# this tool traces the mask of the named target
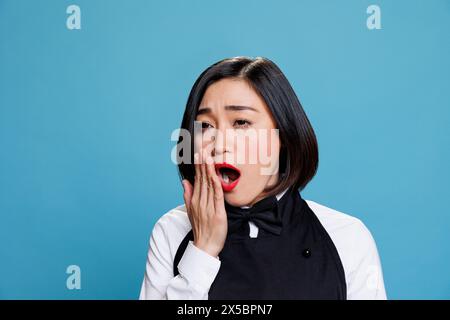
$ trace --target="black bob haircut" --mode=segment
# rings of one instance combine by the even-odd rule
[[[235,57],[218,61],[203,71],[195,82],[190,92],[181,125],[181,129],[186,129],[192,138],[194,134],[194,126],[199,106],[205,92],[210,85],[222,79],[229,78],[241,79],[247,81],[256,93],[260,95],[268,107],[276,123],[276,127],[279,131],[280,144],[279,167],[279,179],[277,183],[264,191],[266,196],[275,195],[290,187],[301,190],[306,186],[316,173],[318,166],[318,147],[315,133],[294,91],[286,77],[274,62],[264,57],[251,58],[247,57]],[[195,170],[193,159],[193,154],[191,154],[189,163],[178,162],[178,168],[181,179],[187,179],[194,185]],[[181,134],[177,146],[177,156],[182,155],[183,150],[180,146]],[[194,143],[191,138],[191,151]]]

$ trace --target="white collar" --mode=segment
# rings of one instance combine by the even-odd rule
[[[281,198],[286,192],[289,188],[286,188],[285,190],[280,193],[276,195],[277,200],[279,201]],[[251,207],[249,206],[242,206],[241,208],[243,209],[247,209]]]

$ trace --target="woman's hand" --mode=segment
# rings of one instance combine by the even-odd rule
[[[228,230],[227,215],[225,210],[223,190],[220,182],[215,170],[214,162],[209,155],[206,159],[203,153],[201,163],[198,163],[199,155],[195,154],[195,177],[194,188],[186,178],[182,182],[184,189],[184,199],[189,219],[192,226],[194,237],[194,245],[200,249],[217,258],[224,245]]]

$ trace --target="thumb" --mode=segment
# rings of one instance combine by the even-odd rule
[[[183,187],[184,191],[183,196],[186,206],[187,209],[190,208],[191,200],[193,191],[193,187],[190,182],[186,179],[183,179],[182,182]]]

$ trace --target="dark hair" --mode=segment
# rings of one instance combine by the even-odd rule
[[[189,131],[192,138],[194,134],[194,122],[196,118],[199,105],[207,88],[213,83],[225,78],[238,78],[247,81],[251,86],[263,99],[271,112],[279,131],[280,143],[279,182],[264,191],[269,195],[275,195],[292,186],[296,189],[302,190],[314,176],[318,167],[318,147],[315,133],[294,91],[286,77],[274,62],[266,58],[260,57],[253,58],[245,57],[235,57],[222,60],[212,65],[202,72],[194,84],[189,95],[182,121],[181,128]],[[195,168],[193,162],[193,153],[189,163],[178,163],[180,179],[188,179],[193,185],[195,174]],[[177,155],[181,155],[183,150],[178,143]],[[182,141],[181,134],[178,142]],[[193,150],[193,141],[191,150]]]

